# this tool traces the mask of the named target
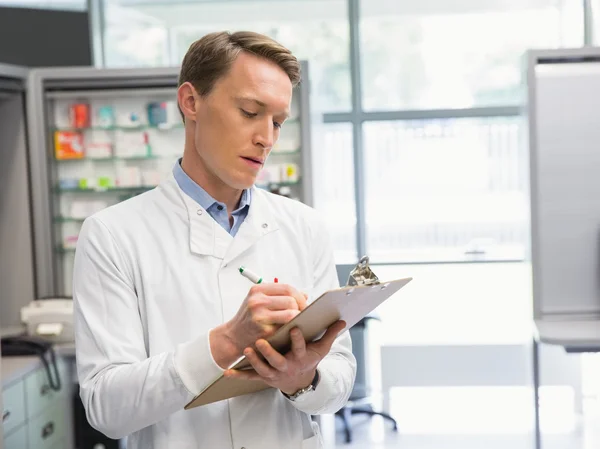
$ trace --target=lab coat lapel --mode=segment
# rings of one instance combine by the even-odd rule
[[[265,192],[253,187],[251,195],[251,202],[248,214],[238,231],[225,256],[224,263],[229,263],[241,255],[259,241],[262,237],[279,229],[277,221],[274,214],[265,198]]]
[[[224,252],[220,250],[215,243],[216,239],[216,232],[215,227],[216,223],[212,218],[207,211],[180,189],[175,178],[171,175],[163,184],[167,197],[177,205],[181,205],[185,210],[185,215],[189,223],[189,243],[191,252],[198,255],[207,255],[219,257],[223,258]]]
[[[225,254],[216,243],[216,226],[219,226],[206,210],[200,206],[193,200],[184,194],[186,198],[185,202],[192,202],[193,204],[188,206],[190,239],[190,251],[195,254],[200,255],[208,255],[222,258]]]

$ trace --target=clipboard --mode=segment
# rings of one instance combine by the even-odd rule
[[[321,337],[327,328],[337,321],[342,320],[346,321],[346,326],[340,333],[344,332],[353,326],[391,296],[411,281],[411,277],[384,282],[380,282],[368,265],[368,257],[364,256],[350,274],[346,287],[327,291],[309,305],[291,321],[281,327],[270,337],[266,339],[278,352],[285,354],[291,348],[290,331],[295,327],[299,327],[308,343]],[[226,378],[221,374],[183,408],[186,410],[231,398],[272,388],[261,381],[254,381]],[[244,369],[252,367],[244,355],[231,365],[229,369]]]

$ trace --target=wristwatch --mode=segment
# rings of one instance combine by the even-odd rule
[[[283,393],[288,399],[292,401],[296,401],[299,397],[307,393],[315,390],[318,384],[319,380],[319,374],[318,370],[316,370],[315,375],[310,385],[299,390],[293,394],[292,395],[288,395],[285,393]]]

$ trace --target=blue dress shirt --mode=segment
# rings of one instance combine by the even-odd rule
[[[188,176],[181,167],[181,158],[174,164],[173,173],[175,179],[182,191],[195,201],[208,212],[213,219],[227,231],[230,235],[235,236],[245,218],[247,216],[251,201],[251,192],[248,188],[243,191],[238,208],[232,212],[233,224],[231,227],[230,223],[227,208],[225,204],[217,201],[213,198],[199,185]]]

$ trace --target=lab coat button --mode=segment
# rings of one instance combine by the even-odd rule
[[[202,215],[203,212],[202,209],[198,209],[197,211],[197,215],[200,215],[198,216]]]
[[[268,226],[268,224],[267,223],[263,223],[262,226],[265,230]]]

